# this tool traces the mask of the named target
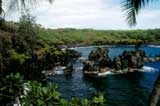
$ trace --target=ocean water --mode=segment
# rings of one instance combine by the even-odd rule
[[[50,81],[57,84],[58,86],[58,91],[63,95],[61,95],[63,98],[70,99],[73,97],[86,98],[90,98],[93,94],[93,93],[98,91],[103,92],[106,100],[106,106],[147,106],[149,99],[156,80],[159,74],[160,70],[160,62],[157,62],[145,63],[144,70],[144,72],[137,72],[128,74],[120,75],[108,75],[107,77],[103,78],[93,79],[95,78],[87,78],[83,77],[82,71],[83,65],[81,61],[75,61],[73,65],[74,65],[74,71],[71,76],[59,75],[55,75],[50,77],[49,80]],[[116,46],[109,48],[109,56],[112,58],[119,55],[125,50],[133,50],[135,46]],[[154,46],[146,45],[139,48],[146,51],[146,55],[154,57],[156,54],[160,54],[160,47]],[[75,50],[81,52],[84,57],[87,58],[91,50],[95,49],[96,48],[91,46],[89,47],[75,48]]]

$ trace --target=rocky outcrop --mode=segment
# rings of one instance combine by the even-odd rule
[[[112,60],[111,59],[108,54],[109,52],[109,50],[105,48],[98,48],[94,50],[89,54],[88,60],[84,62],[84,66],[83,70],[86,71],[99,72],[111,70],[114,70],[114,72],[121,70],[122,71],[128,69],[126,70],[141,69],[143,66],[144,61],[143,60],[145,56],[145,52],[141,50],[125,51],[120,55],[116,57]]]
[[[135,68],[136,69],[144,67],[143,66],[143,62],[144,64],[143,59],[145,56],[145,52],[140,50],[134,50],[132,51],[124,51],[123,54],[117,57],[116,56],[114,60],[113,61],[115,70],[116,69],[121,69],[122,70],[128,68],[133,68],[134,69]]]

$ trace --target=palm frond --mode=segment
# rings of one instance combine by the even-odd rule
[[[1,15],[3,11],[2,4],[2,0],[0,0],[0,15]]]
[[[6,11],[11,10],[17,10],[18,9],[19,11],[19,4],[18,0],[11,0],[6,3],[7,5],[6,9],[8,10]]]
[[[152,0],[123,0],[122,5],[124,9],[124,11],[125,11],[127,16],[126,19],[127,20],[129,25],[131,26],[135,26],[137,21],[136,22],[136,18],[138,14],[140,9],[141,9],[147,5],[148,5],[149,1],[154,1]]]
[[[7,1],[8,0],[4,1],[7,6],[6,5],[7,8],[6,9],[8,13],[13,12],[11,11],[16,11],[23,12],[27,9],[31,8],[32,6],[36,6],[38,3],[42,1],[42,0],[9,0]],[[52,1],[54,0],[43,0],[48,2],[50,3],[54,2]]]

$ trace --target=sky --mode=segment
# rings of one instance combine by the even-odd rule
[[[39,3],[36,7],[33,7],[30,9],[31,15],[36,16],[37,22],[46,28],[78,28],[83,29],[87,28],[92,29],[110,29],[114,30],[133,29],[147,29],[160,28],[160,7],[158,7],[159,2],[154,2],[145,8],[142,9],[139,14],[137,18],[137,24],[136,26],[131,28],[127,23],[125,19],[126,16],[121,4],[122,0],[55,0],[52,4],[46,3],[48,2],[43,2]],[[6,16],[6,19],[10,21],[11,20],[18,21],[20,15],[16,12]]]

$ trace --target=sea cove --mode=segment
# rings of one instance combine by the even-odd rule
[[[0,0],[0,106],[160,106],[160,30],[159,9],[160,0],[41,0]]]
[[[146,106],[149,100],[149,96],[151,93],[156,79],[157,79],[160,69],[160,62],[147,62],[145,63],[143,68],[143,72],[138,72],[126,74],[117,75],[113,74],[110,74],[104,78],[93,79],[85,78],[83,75],[82,70],[83,64],[81,61],[77,60],[73,62],[74,70],[71,76],[57,75],[52,76],[49,78],[49,82],[50,81],[57,84],[58,86],[58,90],[62,93],[62,97],[67,98],[65,99],[70,99],[73,97],[79,97],[81,98],[86,97],[90,97],[94,92],[99,91],[104,92],[105,94],[106,102],[107,106]],[[113,59],[115,55],[116,56],[120,55],[125,50],[133,50],[135,46],[116,46],[109,48],[109,54],[112,58]],[[144,45],[139,48],[145,51],[147,56],[151,56],[154,57],[155,55],[160,53],[160,49],[156,46]],[[74,48],[75,51],[81,52],[83,57],[87,58],[91,50],[95,49],[97,47],[91,46],[89,47],[84,47]]]

